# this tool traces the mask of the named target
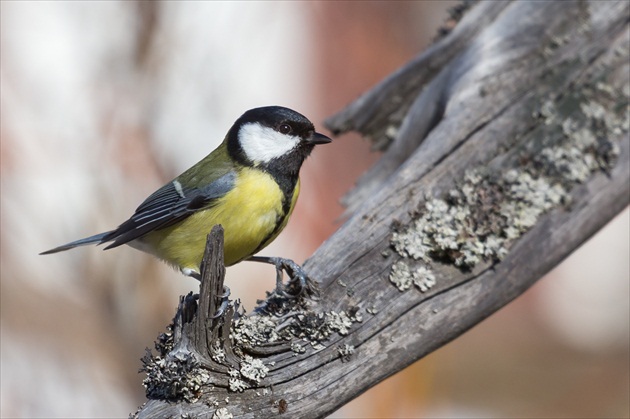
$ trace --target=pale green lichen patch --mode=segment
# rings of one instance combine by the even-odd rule
[[[299,354],[301,354],[306,352],[306,348],[301,344],[298,342],[292,342],[290,348],[293,353],[294,351],[294,355],[296,356]]]
[[[322,313],[305,313],[297,315],[293,324],[286,328],[282,329],[282,335],[287,339],[299,339],[317,349],[322,349],[325,342],[335,333],[344,336],[348,335],[353,324],[363,321],[362,315],[359,309],[355,307],[344,311],[333,311]],[[304,348],[300,345],[295,347],[294,351],[300,351]]]
[[[471,268],[485,258],[502,258],[507,251],[504,246],[506,237],[501,235],[502,227],[507,227],[501,216],[499,207],[495,205],[495,214],[488,212],[486,208],[490,202],[504,197],[506,193],[515,195],[522,199],[539,200],[545,198],[526,195],[522,188],[531,178],[514,173],[512,178],[499,181],[504,188],[475,172],[467,172],[463,184],[458,188],[450,191],[446,200],[433,199],[426,202],[420,216],[405,230],[394,233],[391,242],[395,250],[403,257],[421,261],[427,264],[433,261],[448,262],[462,268]],[[392,267],[390,279],[400,289],[408,289],[412,282],[422,291],[426,291],[436,283],[435,276],[427,265],[421,266],[411,271],[406,262],[402,261]],[[520,212],[524,223],[531,217],[519,208],[512,209]]]
[[[305,345],[309,345],[318,350],[325,348],[322,344],[335,333],[344,336],[348,334],[353,324],[362,321],[362,316],[358,307],[345,311],[332,311],[321,313],[317,313],[310,311],[295,313],[288,322],[284,317],[255,314],[255,315],[241,317],[234,321],[230,335],[234,352],[240,359],[239,369],[232,368],[228,370],[229,378],[228,382],[230,391],[239,392],[259,387],[262,380],[269,374],[269,367],[263,363],[263,359],[247,354],[248,350],[264,344],[290,342],[290,349],[296,356],[306,352]]]
[[[215,341],[212,345],[212,353],[211,358],[216,362],[220,364],[224,362],[226,358],[226,355],[224,350],[220,346],[219,342]]]
[[[487,167],[467,171],[460,183],[441,197],[435,197],[424,202],[409,225],[394,232],[390,241],[392,248],[403,258],[392,265],[389,280],[401,291],[411,288],[412,284],[425,293],[437,281],[429,266],[433,263],[447,263],[468,271],[483,261],[499,261],[506,256],[512,243],[536,224],[542,215],[570,201],[570,191],[575,185],[585,182],[597,171],[607,172],[614,166],[619,154],[619,145],[613,140],[628,132],[628,96],[623,94],[615,96],[614,90],[599,82],[595,88],[586,89],[579,98],[568,96],[558,103],[551,100],[544,101],[534,116],[542,120],[542,127],[538,142],[544,145],[535,155],[522,156],[512,161],[521,161],[514,169],[493,171]],[[593,99],[595,89],[601,102]]]
[[[177,400],[182,399],[191,403],[198,401],[203,387],[210,385],[210,376],[207,370],[203,369],[195,356],[187,350],[178,350],[174,348],[174,343],[172,330],[170,326],[165,333],[160,334],[155,346],[159,354],[155,356],[147,349],[145,356],[141,359],[143,366],[140,370],[147,373],[147,377],[142,381],[146,391],[147,397],[169,400]]]
[[[237,319],[233,327],[231,335],[236,347],[251,348],[264,344],[279,342],[291,342],[291,349],[296,353],[304,353],[304,346],[294,341],[298,339],[313,346],[323,343],[335,332],[341,335],[348,335],[352,324],[363,321],[359,308],[352,308],[346,311],[332,311],[321,313],[306,311],[291,316],[290,321],[285,322],[279,317],[254,315]]]
[[[212,343],[208,354],[213,361],[226,367],[228,379],[220,384],[210,382],[211,372],[199,360],[200,355],[188,348],[185,340],[180,340],[175,348],[172,324],[166,332],[160,335],[156,343],[157,355],[152,354],[148,349],[143,361],[143,370],[148,374],[144,381],[147,397],[165,400],[184,400],[191,403],[197,402],[202,395],[202,389],[215,385],[225,387],[232,392],[242,392],[263,387],[263,381],[269,374],[273,362],[256,348],[275,343],[281,348],[284,346],[296,356],[306,352],[308,345],[315,350],[325,349],[324,343],[335,334],[348,335],[353,325],[362,321],[362,313],[358,307],[351,307],[346,310],[328,311],[319,313],[309,309],[292,310],[283,304],[281,314],[271,314],[267,311],[261,311],[249,316],[240,315],[232,320],[228,342],[216,340]]]
[[[269,369],[260,358],[255,358],[249,355],[244,355],[240,361],[240,367],[238,370],[233,368],[229,369],[228,374],[230,377],[228,381],[230,391],[237,392],[242,392],[247,389],[258,387],[263,378],[267,376],[269,372]]]
[[[277,319],[270,316],[258,316],[254,315],[239,318],[235,323],[231,331],[231,339],[239,346],[254,347],[264,343],[271,343],[276,342],[281,339],[277,331]]]
[[[182,399],[188,402],[193,403],[197,401],[201,395],[202,388],[209,386],[210,375],[205,369],[201,368],[196,358],[189,352],[183,352],[178,355],[169,357],[153,356],[147,349],[147,354],[142,358],[143,366],[142,370],[146,372],[148,376],[142,381],[148,397],[169,400]]]
[[[335,331],[344,336],[348,334],[353,322],[357,321],[361,321],[361,319],[352,318],[349,314],[344,311],[338,312],[332,311],[326,314],[326,324],[330,331]]]
[[[549,210],[559,205],[568,198],[568,194],[561,185],[550,183],[549,179],[542,177],[535,180],[530,173],[520,170],[509,170],[503,177],[500,184],[506,192],[505,199],[499,204],[499,224],[504,232],[497,239],[501,244],[496,254],[491,252],[483,256],[501,258],[508,252],[504,245],[506,240],[512,240],[517,238],[523,233],[534,226],[539,217]]]
[[[338,347],[337,350],[342,362],[349,362],[351,358],[355,351],[355,347],[353,345],[345,344],[343,345]]]
[[[212,419],[232,419],[233,415],[229,412],[227,408],[223,407],[225,408],[220,408],[215,411],[212,417]]]
[[[424,266],[421,266],[413,271],[407,263],[401,260],[394,264],[390,273],[389,280],[401,291],[405,291],[414,285],[422,292],[427,292],[436,283],[435,276],[431,270]]]
[[[253,357],[249,355],[244,355],[240,362],[240,369],[238,370],[233,368],[228,371],[230,377],[228,381],[230,391],[237,392],[242,392],[249,388],[254,388],[258,386],[263,378],[267,376],[269,372],[269,368],[265,365],[261,359]]]
[[[250,387],[246,382],[236,377],[231,377],[228,381],[229,386],[229,390],[233,392],[242,392]]]
[[[265,377],[266,377],[269,371],[269,367],[265,366],[262,360],[246,355],[241,361],[240,372],[243,376],[251,381],[258,383]]]

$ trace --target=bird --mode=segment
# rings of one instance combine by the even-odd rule
[[[312,122],[300,113],[282,106],[267,106],[248,110],[236,120],[219,146],[196,164],[157,190],[141,203],[130,218],[112,230],[74,241],[40,253],[45,255],[93,244],[108,244],[104,249],[111,249],[125,244],[150,254],[177,268],[185,275],[201,280],[201,266],[207,235],[215,225],[222,225],[224,232],[224,262],[227,267],[246,260],[273,264],[277,268],[276,289],[281,288],[283,269],[303,287],[309,278],[300,265],[287,258],[254,256],[273,241],[286,226],[294,208],[300,191],[299,171],[304,161],[310,154],[316,145],[331,143],[329,136],[316,132]]]

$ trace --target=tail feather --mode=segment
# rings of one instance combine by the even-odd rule
[[[104,239],[110,232],[106,232],[98,234],[92,236],[74,241],[57,247],[40,253],[40,255],[52,254],[55,253],[68,250],[76,247],[88,245],[93,244],[99,244],[103,243]]]

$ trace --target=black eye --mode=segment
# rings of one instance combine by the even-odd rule
[[[277,131],[283,134],[289,134],[292,132],[292,128],[290,125],[286,124],[282,124],[278,127]]]

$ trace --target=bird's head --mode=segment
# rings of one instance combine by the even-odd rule
[[[269,106],[248,110],[235,122],[228,133],[227,141],[230,155],[241,164],[258,167],[270,167],[290,173],[297,173],[303,161],[310,153],[315,145],[329,143],[332,139],[315,131],[314,126],[308,119],[299,113],[288,108],[277,106]]]

